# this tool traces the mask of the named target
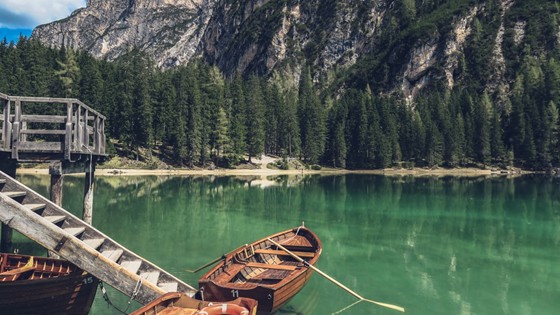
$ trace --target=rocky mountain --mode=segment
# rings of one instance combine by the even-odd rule
[[[526,11],[554,13],[549,11],[554,1],[510,0],[421,0],[304,0],[119,0],[111,1],[89,0],[86,7],[78,10],[66,19],[37,27],[31,36],[49,45],[73,47],[86,50],[97,57],[112,60],[135,48],[145,52],[155,60],[158,66],[171,67],[187,63],[193,58],[200,57],[217,66],[228,76],[238,71],[263,75],[277,73],[285,77],[298,78],[303,64],[312,65],[315,81],[342,88],[347,85],[369,86],[381,93],[397,93],[409,101],[429,85],[435,85],[453,88],[460,81],[475,78],[483,89],[492,93],[509,91],[511,78],[508,78],[508,70],[517,60],[512,52],[521,50],[527,45],[526,32],[533,27],[532,34],[544,31],[543,27],[535,27],[532,22],[536,17],[519,14]],[[551,30],[546,28],[548,39],[536,40],[531,49],[552,49],[546,45],[556,45],[560,40],[558,26]]]

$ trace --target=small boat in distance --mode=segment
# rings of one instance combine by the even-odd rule
[[[225,303],[219,303],[205,302],[191,298],[183,293],[177,292],[171,292],[163,295],[130,314],[131,315],[214,315],[218,314],[239,315],[256,315],[257,302],[251,299],[241,298]]]
[[[65,260],[43,257],[1,253],[0,258],[0,315],[27,314],[87,315],[93,302],[97,288],[98,280],[90,274],[82,270]]]
[[[301,226],[266,237],[251,244],[242,246],[225,255],[222,260],[207,273],[198,280],[200,299],[212,301],[225,301],[239,297],[245,297],[254,299],[258,301],[257,315],[264,315],[269,314],[279,309],[304,287],[314,270],[307,265],[316,265],[322,250],[322,246],[318,237],[310,230]],[[288,253],[270,242],[268,238],[278,243],[305,261],[305,263],[298,261]]]

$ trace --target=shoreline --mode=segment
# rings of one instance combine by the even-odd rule
[[[111,168],[99,168],[95,170],[95,175],[102,176],[146,176],[150,175],[165,176],[257,176],[264,177],[269,176],[292,175],[330,175],[363,174],[394,176],[430,176],[439,177],[448,176],[467,177],[490,176],[513,176],[526,174],[530,174],[531,172],[521,170],[511,171],[493,171],[489,169],[467,168],[461,168],[449,169],[441,168],[429,169],[425,168],[403,169],[397,169],[391,168],[379,170],[354,170],[334,169],[312,170],[284,170],[263,168],[251,169],[216,169],[212,170],[204,169],[157,169],[153,170],[141,169]],[[26,174],[49,175],[49,168],[17,168],[17,174]]]

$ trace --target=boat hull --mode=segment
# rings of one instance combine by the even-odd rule
[[[91,275],[73,266],[75,269],[68,274],[55,277],[42,278],[29,280],[24,280],[6,281],[0,282],[0,315],[14,315],[19,314],[23,315],[44,314],[77,315],[84,315],[88,314],[94,299],[97,288],[98,280]]]
[[[224,261],[215,266],[212,270],[199,279],[200,297],[205,300],[220,301],[225,301],[240,297],[252,298],[258,301],[257,315],[265,315],[275,312],[283,306],[305,286],[313,273],[313,269],[309,268],[306,264],[299,263],[277,248],[265,238],[248,245],[243,246],[225,255]],[[311,265],[316,264],[322,249],[321,244],[316,235],[306,228],[298,228],[278,233],[268,237],[279,242],[292,242],[289,246],[300,255],[305,256],[307,261]]]

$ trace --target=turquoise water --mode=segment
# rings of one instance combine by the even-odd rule
[[[94,208],[94,225],[115,240],[193,285],[201,274],[194,275],[185,271],[199,266],[238,246],[281,230],[299,225],[302,221],[321,238],[324,248],[318,267],[364,297],[405,307],[408,314],[560,314],[560,178],[529,176],[518,178],[434,178],[390,177],[367,175],[343,175],[337,176],[271,177],[264,179],[248,177],[97,177]],[[334,313],[357,300],[316,273],[309,283],[279,314],[321,315]],[[84,177],[66,177],[63,206],[80,216]],[[398,312],[362,302],[340,314],[398,314]],[[49,180],[47,176],[19,176],[25,184],[47,196]],[[107,305],[98,292],[91,314],[120,314]],[[109,289],[109,297],[118,307],[126,308],[128,297]],[[37,249],[19,236],[17,245],[22,251]],[[131,303],[129,310],[137,308],[139,304]]]

